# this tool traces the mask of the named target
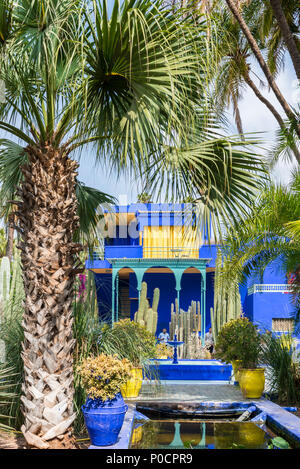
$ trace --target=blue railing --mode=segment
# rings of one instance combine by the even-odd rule
[[[201,257],[215,257],[211,255],[217,250],[215,246],[207,247],[209,246],[203,246],[199,248],[183,246],[173,247],[146,247],[139,245],[116,245],[114,246],[105,246],[94,250],[91,260],[96,261],[101,260],[126,258],[130,259],[155,258],[161,259],[176,258],[190,258],[199,259],[199,252]]]

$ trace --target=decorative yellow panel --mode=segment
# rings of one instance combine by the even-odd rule
[[[143,234],[143,258],[199,258],[199,241],[195,237],[195,232],[191,227],[173,226],[145,226]]]

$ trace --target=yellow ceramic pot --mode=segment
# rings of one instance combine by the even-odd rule
[[[239,370],[241,362],[241,360],[233,360],[231,364],[232,364],[233,371],[234,375],[235,381],[239,382]]]
[[[256,369],[240,369],[239,374],[239,381],[240,387],[244,397],[249,398],[254,398],[256,399],[260,398],[264,390],[265,381],[264,368],[258,368]]]
[[[131,371],[131,379],[130,379],[121,387],[121,391],[123,398],[132,398],[137,397],[140,391],[142,384],[143,376],[142,369],[140,368],[133,368]]]

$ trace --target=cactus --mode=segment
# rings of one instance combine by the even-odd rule
[[[173,338],[176,332],[177,334],[177,340],[185,342],[182,346],[178,348],[178,355],[179,359],[186,358],[204,358],[204,353],[202,349],[201,342],[198,338],[198,333],[201,329],[200,302],[193,301],[189,307],[187,312],[178,309],[178,302],[176,298],[174,307],[174,304],[171,305],[171,320],[169,324],[170,337]]]
[[[228,279],[222,274],[223,265],[221,252],[218,251],[216,262],[214,286],[214,307],[210,309],[212,331],[215,343],[216,343],[217,337],[224,324],[233,319],[236,319],[241,316],[242,311],[241,304],[241,300],[239,290],[239,285],[237,280]],[[229,262],[226,258],[224,262]]]
[[[10,285],[10,262],[8,257],[3,257],[1,262],[0,273],[0,300],[5,302],[8,298],[9,297]]]
[[[3,319],[5,320],[6,315],[10,315],[12,310],[14,310],[16,304],[23,300],[25,296],[22,279],[22,271],[19,250],[15,251],[13,261],[10,263],[7,257],[2,258],[0,270],[0,324]],[[6,354],[5,341],[1,339],[0,342],[0,363],[4,362],[6,358]]]
[[[150,307],[149,302],[147,298],[147,282],[142,282],[140,298],[138,311],[134,314],[134,321],[147,328],[148,331],[155,335],[157,327],[158,314],[157,310],[159,302],[160,292],[159,288],[154,288],[152,307]]]
[[[159,288],[155,288],[154,291],[153,295],[152,310],[156,312],[158,311],[158,307],[160,296],[160,292]]]

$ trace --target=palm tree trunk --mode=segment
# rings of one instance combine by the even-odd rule
[[[297,77],[300,81],[300,52],[295,41],[292,33],[283,10],[281,0],[270,0],[270,2],[274,15],[275,16],[282,34],[283,38],[292,60]]]
[[[244,19],[236,5],[234,0],[226,0],[226,2],[233,15],[239,24],[259,64],[262,70],[266,77],[270,87],[273,91],[275,95],[285,112],[288,118],[292,120],[296,119],[295,115],[279,89],[266,62],[265,61],[257,43],[246,23]],[[298,124],[297,129],[297,133],[300,138],[300,124]]]
[[[239,108],[238,104],[238,100],[236,94],[234,93],[232,93],[232,97],[233,107],[235,119],[236,124],[238,132],[241,137],[242,140],[245,140],[241,117]]]
[[[248,85],[253,91],[257,97],[272,113],[282,129],[284,126],[285,128],[284,121],[281,116],[276,109],[268,99],[264,97],[264,96],[257,87],[250,77],[249,73],[248,72],[244,74],[244,77],[245,81]]]
[[[18,226],[21,236],[20,245],[24,284],[26,297],[23,324],[25,338],[23,344],[24,380],[22,401],[25,420],[22,431],[28,444],[41,448],[51,447],[51,441],[58,437],[68,439],[67,433],[75,418],[73,407],[73,354],[74,340],[72,334],[72,309],[74,280],[76,273],[77,253],[83,249],[72,241],[74,230],[78,227],[77,206],[75,191],[77,163],[68,158],[62,151],[46,146],[42,148],[26,148],[29,162],[22,169],[24,181],[17,192],[22,201],[16,214],[18,218]]]
[[[265,98],[252,80],[248,72],[247,71],[244,75],[244,77],[245,81],[248,85],[253,91],[257,97],[271,112],[279,124],[280,128],[283,130],[287,129],[286,128],[284,121],[281,116],[269,100]],[[296,145],[292,145],[292,150],[298,163],[300,164],[300,154],[298,149]]]

